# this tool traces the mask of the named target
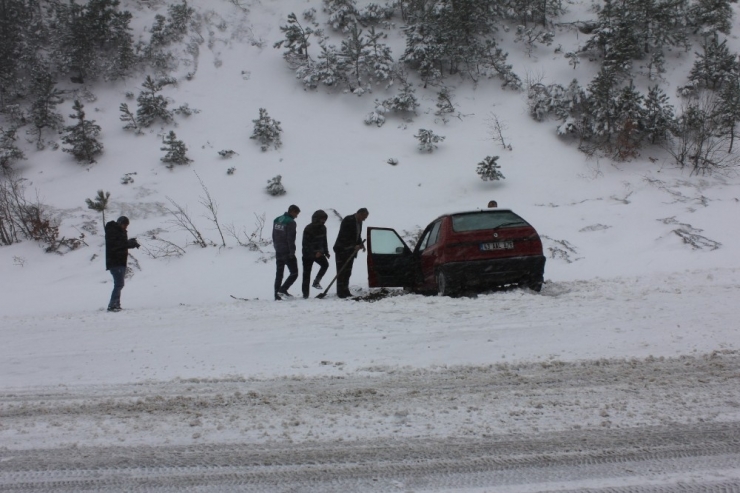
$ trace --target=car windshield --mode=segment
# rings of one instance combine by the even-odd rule
[[[519,226],[528,226],[526,221],[511,211],[486,211],[484,212],[476,212],[453,215],[452,220],[453,230],[456,232],[461,232],[494,229],[502,227]]]

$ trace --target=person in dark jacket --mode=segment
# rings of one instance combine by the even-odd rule
[[[337,272],[337,294],[339,298],[346,298],[352,296],[349,287],[349,282],[354,260],[359,250],[365,251],[364,242],[361,237],[362,225],[369,215],[367,208],[360,208],[355,214],[349,215],[342,220],[337,238],[333,247],[335,253],[335,257]]]
[[[113,312],[117,312],[121,310],[120,299],[121,291],[124,286],[124,280],[127,266],[128,250],[132,248],[139,248],[140,245],[135,238],[128,239],[127,230],[129,223],[129,219],[125,216],[121,216],[115,221],[108,222],[105,227],[106,261],[106,269],[109,270],[113,278],[114,284],[110,300],[108,306],[108,311]]]
[[[304,299],[309,297],[309,287],[312,267],[314,262],[320,265],[320,269],[312,285],[316,289],[322,289],[320,282],[324,275],[328,269],[329,265],[327,258],[330,258],[327,242],[327,231],[325,225],[328,216],[326,212],[322,210],[317,210],[312,216],[311,223],[304,228],[302,243],[302,256],[303,274],[302,291]]]
[[[298,277],[298,268],[296,256],[296,248],[295,244],[296,236],[296,224],[295,220],[298,216],[300,212],[300,208],[295,205],[291,205],[286,213],[276,218],[273,223],[272,239],[276,254],[276,276],[274,286],[274,294],[275,300],[282,300],[282,296],[290,297],[288,290]],[[287,266],[289,270],[289,275],[283,284],[284,268]]]

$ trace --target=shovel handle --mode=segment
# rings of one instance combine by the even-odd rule
[[[331,287],[334,283],[338,277],[345,269],[349,264],[356,254],[358,252],[356,251],[352,254],[348,258],[334,277],[327,287],[324,292],[317,295],[317,298],[321,299],[325,297]],[[362,243],[363,247],[365,242],[363,238]]]

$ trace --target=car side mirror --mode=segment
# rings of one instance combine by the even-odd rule
[[[402,254],[406,251],[405,250],[403,246],[400,246],[396,248],[395,252],[398,254]]]

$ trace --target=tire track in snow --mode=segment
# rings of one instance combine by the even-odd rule
[[[526,436],[498,436],[483,440],[451,438],[436,440],[385,440],[309,444],[231,445],[216,444],[167,447],[127,447],[71,448],[63,450],[27,450],[4,454],[0,463],[0,488],[4,491],[173,491],[177,489],[262,492],[283,491],[319,492],[408,491],[438,491],[492,487],[506,487],[505,491],[545,491],[554,485],[601,485],[604,491],[617,492],[682,491],[737,491],[740,486],[740,474],[736,466],[740,460],[740,425],[735,423],[649,427],[623,430],[582,430]],[[569,491],[601,491],[586,486]]]

